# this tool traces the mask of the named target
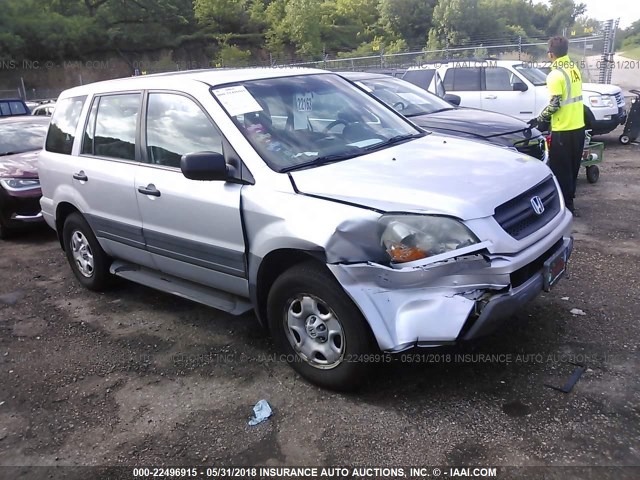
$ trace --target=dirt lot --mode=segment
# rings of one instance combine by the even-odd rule
[[[342,395],[318,389],[302,380],[285,364],[275,360],[273,343],[261,332],[252,314],[235,317],[127,282],[106,294],[94,294],[79,287],[52,232],[44,230],[0,243],[0,466],[106,465],[331,465],[640,466],[640,412],[638,311],[640,292],[640,146],[617,146],[617,133],[606,136],[606,158],[598,184],[588,184],[582,171],[576,203],[581,216],[575,220],[575,246],[568,274],[552,292],[535,300],[502,331],[480,343],[438,350],[419,350],[431,357],[405,356],[381,369],[370,387],[358,394]],[[556,471],[565,478],[639,478],[640,468]],[[255,428],[246,425],[254,404],[262,398],[269,400],[275,416]],[[576,368],[572,361],[588,368],[568,395],[544,385],[563,386]],[[570,314],[573,307],[585,311],[584,317]],[[37,473],[22,472],[21,478],[37,478]],[[0,477],[8,478],[10,471],[0,469]]]

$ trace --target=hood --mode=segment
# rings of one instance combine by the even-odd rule
[[[40,151],[31,151],[10,155],[0,156],[0,178],[38,178],[37,169],[37,162]]]
[[[495,208],[540,182],[551,174],[550,169],[540,161],[514,151],[482,143],[433,134],[424,137],[376,152],[340,162],[289,173],[296,187],[302,193],[351,203],[385,212],[407,212],[449,215],[466,220],[494,215]]]
[[[621,88],[615,85],[605,84],[586,83],[582,83],[582,90],[583,92],[587,91],[596,92],[600,94],[610,95],[614,95],[621,92]]]
[[[409,117],[411,121],[426,129],[453,135],[459,134],[480,139],[487,139],[492,142],[511,146],[515,143],[536,136],[539,132],[533,131],[531,136],[526,138],[523,131],[513,132],[519,130],[523,130],[528,127],[526,123],[514,117],[494,112],[470,108],[457,108],[418,116]]]

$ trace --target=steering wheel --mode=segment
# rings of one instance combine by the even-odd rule
[[[403,110],[407,107],[406,106],[403,102],[395,102],[397,103],[393,104],[393,109],[396,110]]]
[[[349,123],[347,120],[340,118],[337,119],[331,122],[324,128],[323,133],[325,134],[329,134],[332,129],[341,124],[345,126]]]

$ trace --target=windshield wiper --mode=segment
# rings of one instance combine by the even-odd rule
[[[411,114],[403,115],[408,118],[424,115],[428,115],[450,110],[454,109],[456,107],[444,107],[446,108],[442,108],[432,111],[425,111]]]
[[[313,166],[317,166],[335,162],[352,158],[362,154],[362,149],[358,148],[352,151],[336,154],[332,154],[320,156],[312,160],[280,169],[279,172],[283,173],[305,168]]]
[[[414,133],[410,134],[398,135],[392,137],[382,142],[365,147],[364,150],[368,151],[377,150],[377,149],[392,145],[416,138],[420,138],[426,135],[426,131],[421,133]]]
[[[21,152],[14,151],[10,151],[8,152],[4,152],[0,153],[0,156],[4,156],[13,155],[19,153],[23,153]]]

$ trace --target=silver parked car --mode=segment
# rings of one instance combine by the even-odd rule
[[[104,289],[115,275],[239,315],[253,308],[262,324],[267,326],[293,368],[308,379],[327,388],[354,388],[373,367],[376,354],[471,339],[489,333],[525,303],[553,286],[563,274],[572,248],[571,214],[566,210],[556,180],[546,166],[530,156],[480,143],[427,133],[341,77],[316,69],[244,69],[188,72],[130,78],[77,87],[64,92],[58,100],[40,163],[43,215],[56,231],[76,278],[90,290]]]

